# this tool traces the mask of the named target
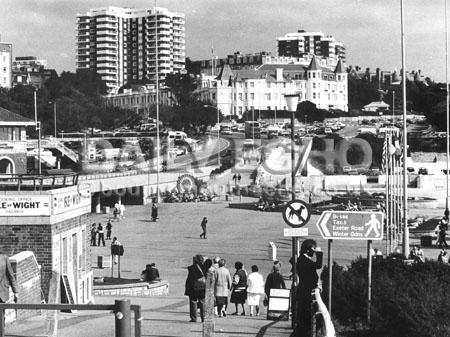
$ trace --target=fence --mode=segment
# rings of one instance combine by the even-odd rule
[[[137,305],[131,305],[129,300],[116,300],[114,305],[100,305],[86,304],[82,305],[62,304],[24,304],[4,303],[0,303],[0,337],[5,337],[5,309],[40,310],[88,310],[109,311],[113,311],[115,318],[115,337],[131,337],[131,311],[134,311],[134,337],[141,337],[141,306]]]

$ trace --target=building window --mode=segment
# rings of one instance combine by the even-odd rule
[[[316,83],[313,83],[312,85],[313,89],[316,89]]]
[[[216,98],[216,94],[214,93],[212,93],[212,99],[215,100]]]
[[[313,99],[316,99],[316,93],[311,94],[313,95]]]
[[[253,100],[254,100],[254,93],[250,93],[250,99]]]
[[[312,74],[313,78],[316,78],[316,73],[314,71]]]
[[[266,95],[266,100],[271,100],[271,95],[272,94],[268,93]]]
[[[239,100],[242,101],[242,93],[239,93]]]
[[[245,96],[245,100],[249,99],[248,98],[248,94],[246,92],[244,98]]]
[[[253,88],[254,86],[254,82],[250,82],[250,87]]]

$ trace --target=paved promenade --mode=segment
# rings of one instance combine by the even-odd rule
[[[278,257],[282,263],[282,273],[287,276],[290,269],[288,262],[291,252],[291,240],[282,236],[285,225],[280,214],[227,208],[228,204],[222,201],[217,202],[160,204],[158,223],[150,222],[150,206],[128,206],[125,212],[125,219],[113,222],[113,236],[117,236],[126,249],[122,262],[122,278],[137,279],[147,263],[155,262],[160,272],[162,278],[170,282],[170,292],[168,296],[145,298],[131,297],[131,303],[142,305],[143,317],[142,336],[187,337],[201,336],[202,323],[189,323],[187,298],[183,294],[187,272],[186,267],[191,264],[193,255],[200,254],[211,257],[218,256],[226,259],[230,272],[234,273],[234,262],[241,260],[248,271],[253,264],[257,264],[265,278],[273,264],[268,258],[268,241],[274,241],[278,248]],[[225,337],[250,336],[290,336],[290,322],[274,322],[265,320],[265,308],[261,306],[263,315],[256,317],[229,316],[225,318],[216,318],[216,336]],[[107,337],[114,335],[114,319],[111,313],[99,312],[79,312],[75,314],[60,314],[60,336],[69,337]],[[366,243],[362,241],[334,241],[333,255],[338,264],[347,264],[358,256],[366,254]],[[39,317],[7,327],[7,336],[43,336],[44,317]],[[311,237],[316,239],[325,252],[325,262],[327,257],[326,242],[320,238],[315,226],[318,216],[313,216],[307,226]],[[95,267],[98,255],[109,255],[110,240],[105,247],[92,247],[92,260]],[[206,240],[198,238],[201,232],[200,223],[203,215],[209,218]],[[91,222],[106,224],[109,215],[91,215]],[[115,297],[96,297],[96,304],[114,304]],[[110,276],[110,269],[94,269],[94,276],[104,275]],[[437,258],[437,249],[424,250],[426,257]],[[375,243],[374,246],[383,249],[383,243]],[[230,306],[228,310],[230,315],[235,309]]]

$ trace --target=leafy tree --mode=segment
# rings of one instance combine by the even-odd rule
[[[192,75],[188,73],[184,74],[180,73],[171,73],[166,76],[165,84],[169,87],[177,102],[179,106],[185,106],[190,104],[193,100],[197,100],[194,94],[194,91],[197,87],[197,82],[196,78]]]

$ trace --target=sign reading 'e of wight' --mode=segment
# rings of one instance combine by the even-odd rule
[[[12,196],[2,195],[0,198],[0,216],[46,216],[50,215],[50,199],[48,195]]]
[[[305,225],[309,221],[311,214],[308,204],[301,200],[293,200],[288,202],[283,211],[283,219],[289,226],[294,227],[301,227]]]
[[[337,211],[324,211],[316,224],[319,231],[324,239],[353,240],[383,240],[383,212]]]

